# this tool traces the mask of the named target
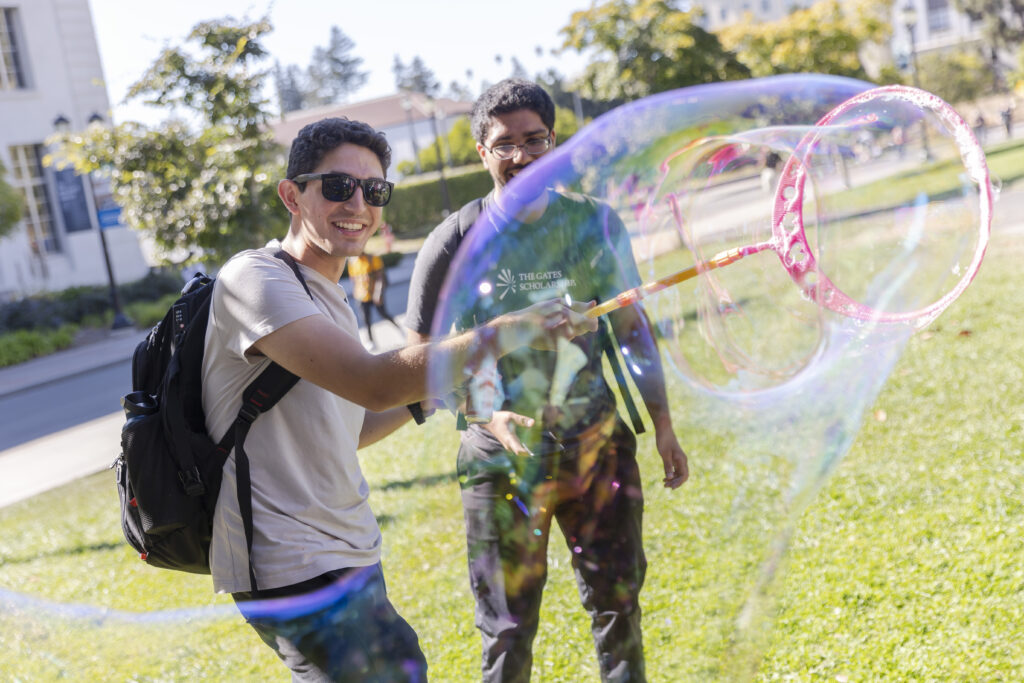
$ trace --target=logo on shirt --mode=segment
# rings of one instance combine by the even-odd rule
[[[557,290],[550,295],[558,295],[567,291],[575,285],[575,281],[564,278],[561,270],[514,273],[509,267],[500,270],[497,276],[497,285],[500,291],[498,299],[503,300],[507,295],[516,293],[517,291],[524,292],[530,291],[537,292],[553,289]]]
[[[515,277],[511,270],[507,268],[500,270],[497,279],[501,292],[498,300],[503,300],[505,296],[516,291],[516,282]]]

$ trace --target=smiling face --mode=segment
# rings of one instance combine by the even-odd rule
[[[330,201],[322,195],[321,180],[308,181],[303,191],[292,180],[282,180],[278,188],[279,195],[292,215],[286,247],[301,262],[314,268],[329,278],[340,279],[347,257],[361,254],[369,238],[381,224],[382,208],[371,206],[365,202],[362,188],[358,187],[348,200],[341,202]],[[321,162],[311,173],[345,173],[359,179],[384,178],[384,171],[376,154],[367,147],[350,143],[343,143],[324,156]]]
[[[523,145],[529,141],[550,136],[554,142],[554,133],[546,127],[537,113],[529,109],[521,109],[510,112],[491,116],[489,129],[483,144],[477,143],[477,150],[494,181],[496,189],[500,190],[524,168],[542,155],[530,155],[521,146],[510,159],[500,160],[490,150],[499,145]]]

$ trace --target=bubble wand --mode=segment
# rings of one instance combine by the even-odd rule
[[[597,317],[638,302],[647,296],[711,270],[731,264],[748,255],[769,249],[775,251],[789,275],[809,298],[834,311],[853,318],[886,322],[909,322],[922,325],[933,319],[964,291],[980,267],[990,234],[993,196],[991,182],[983,151],[968,125],[947,103],[930,93],[906,86],[887,86],[866,91],[846,101],[824,116],[799,144],[783,168],[776,190],[771,239],[765,242],[724,251],[709,260],[623,292],[587,311],[588,317]],[[933,111],[953,132],[963,158],[967,159],[979,186],[979,237],[972,262],[955,286],[937,301],[919,310],[895,313],[882,312],[851,299],[818,270],[816,259],[805,234],[802,205],[807,174],[807,158],[827,132],[826,127],[837,122],[839,117],[876,98],[908,101],[921,108]],[[670,196],[677,222],[681,221],[678,210]],[[692,144],[672,155],[669,159],[692,148]],[[794,227],[787,231],[786,223]]]

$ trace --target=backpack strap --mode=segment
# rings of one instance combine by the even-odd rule
[[[605,317],[600,317],[598,331],[599,341],[609,361],[627,411],[633,425],[634,433],[638,435],[645,432],[645,428],[626,382],[624,374],[616,352],[616,346],[613,335],[609,329],[610,324]]]
[[[252,591],[258,590],[252,559],[253,532],[253,523],[250,463],[244,448],[244,442],[253,422],[260,414],[269,410],[299,381],[299,377],[275,363],[271,363],[243,392],[242,405],[233,425],[219,445],[220,449],[230,452],[231,445],[235,448],[236,466],[236,486],[239,511],[243,521],[247,548],[249,577]]]
[[[290,266],[297,278],[309,297],[313,300],[313,296],[294,258],[288,253],[282,249],[275,252],[274,256],[282,260]]]
[[[254,592],[258,590],[252,559],[253,529],[252,497],[250,463],[244,448],[244,443],[252,424],[258,416],[274,407],[301,378],[272,361],[269,366],[243,390],[242,404],[233,424],[218,444],[218,449],[226,456],[234,447],[236,459],[236,490],[240,516],[242,517],[247,549],[250,590]],[[312,300],[313,296],[293,257],[283,250],[279,250],[273,255],[288,264]]]

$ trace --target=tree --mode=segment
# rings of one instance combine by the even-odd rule
[[[582,96],[577,90],[571,89],[571,85],[567,84],[564,77],[554,68],[549,68],[545,71],[537,73],[534,80],[547,91],[557,106],[575,112],[578,99],[582,116],[586,119],[591,119],[612,109],[623,102],[616,100],[597,100]]]
[[[21,219],[23,206],[22,198],[20,194],[6,182],[6,168],[0,162],[0,237],[6,236],[11,232]]]
[[[396,53],[392,68],[395,78],[395,83],[398,90],[402,92],[416,92],[424,94],[430,97],[436,97],[440,90],[440,84],[433,72],[425,64],[419,56],[414,57],[410,65],[405,65]]]
[[[734,51],[753,76],[758,77],[787,73],[813,72],[864,79],[868,78],[859,55],[862,48],[871,43],[880,44],[887,42],[892,32],[888,19],[891,8],[891,0],[858,0],[841,4],[838,0],[824,0],[804,9],[797,10],[785,18],[772,22],[745,21],[722,29],[718,35],[725,49]]]
[[[474,98],[473,93],[469,87],[452,79],[449,84],[445,96],[447,98],[458,101],[472,101]]]
[[[581,94],[603,100],[631,100],[659,92],[697,84],[744,78],[750,73],[733,55],[722,47],[717,37],[698,25],[703,12],[698,8],[683,12],[677,9],[675,0],[607,0],[586,10],[574,12],[568,24],[559,31],[564,37],[563,49],[571,48],[581,52],[593,50],[594,58],[586,69],[580,85]]]
[[[267,73],[256,69],[266,54],[260,41],[272,28],[266,19],[248,23],[228,18],[197,24],[187,38],[198,55],[177,47],[167,47],[129,92],[127,99],[139,99],[174,112],[187,113],[189,119],[173,118],[153,130],[132,121],[111,128],[92,123],[86,131],[59,135],[52,140],[58,147],[51,160],[61,166],[72,164],[79,173],[108,173],[124,221],[152,239],[160,262],[179,265],[203,261],[222,262],[240,249],[262,245],[269,237],[280,236],[287,217],[276,198],[276,182],[283,174],[280,150],[267,130],[268,104],[260,95]]]
[[[987,57],[992,66],[992,75],[995,87],[999,88],[1003,85],[1002,73],[1012,68],[1013,57],[1024,44],[1024,0],[954,0],[954,6],[969,17],[973,22],[981,24],[982,42],[987,48]]]
[[[306,99],[305,89],[302,82],[303,76],[300,68],[292,64],[283,68],[279,63],[275,63],[274,78],[280,109],[282,114],[294,111],[300,110],[304,107]]]
[[[468,117],[460,117],[452,126],[447,135],[447,146],[451,153],[453,164],[457,166],[470,164],[478,162],[480,158],[476,150],[476,142],[472,135],[470,120]]]
[[[577,119],[574,112],[570,109],[560,106],[556,106],[556,115],[554,129],[557,144],[562,144],[569,140],[579,129],[584,124]]]
[[[952,103],[972,101],[984,94],[991,86],[989,65],[977,51],[958,51],[924,54],[919,59],[919,80],[922,88]]]
[[[336,26],[332,26],[330,39],[326,48],[318,47],[314,48],[312,61],[308,69],[309,85],[307,92],[307,104],[328,104],[346,101],[348,97],[364,85],[368,77],[368,72],[358,70],[363,61],[362,58],[350,55],[356,44]]]
[[[527,70],[515,56],[512,56],[510,60],[510,64],[512,68],[510,76],[511,78],[529,79],[529,75]]]

